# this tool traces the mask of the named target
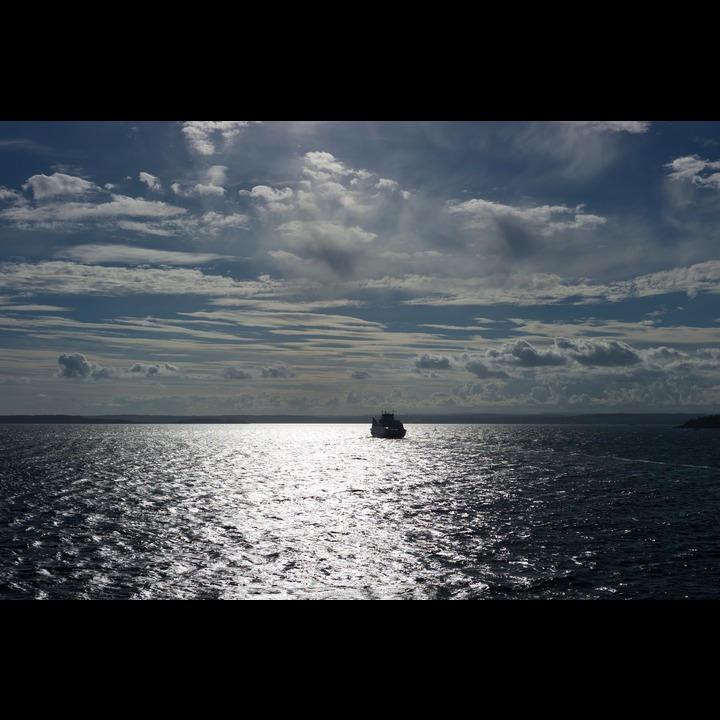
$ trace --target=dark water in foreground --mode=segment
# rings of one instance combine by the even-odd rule
[[[366,425],[255,424],[251,425],[0,425],[0,599],[720,599],[720,433],[712,430],[684,430],[664,426],[410,425],[405,440],[374,439]]]

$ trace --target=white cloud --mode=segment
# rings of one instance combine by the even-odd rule
[[[0,201],[9,201],[16,202],[22,200],[22,197],[17,191],[3,187],[0,187]]]
[[[208,168],[207,173],[208,182],[213,185],[223,186],[227,181],[227,175],[229,168],[224,165],[215,165]]]
[[[93,244],[85,244],[59,251],[55,254],[59,258],[76,260],[86,263],[108,263],[174,265],[197,265],[224,259],[233,259],[232,256],[227,256],[211,253],[192,253],[158,250],[133,246],[108,244],[109,245]]]
[[[694,186],[716,189],[720,187],[720,172],[712,172],[720,169],[720,161],[713,161],[703,160],[697,155],[678,157],[664,167],[670,168],[669,179],[677,181],[683,180],[691,182]]]
[[[220,197],[224,196],[226,192],[224,188],[213,184],[197,184],[192,189],[193,193],[200,196],[216,196]]]
[[[342,162],[338,161],[331,153],[327,152],[316,151],[306,153],[304,157],[306,162],[306,166],[304,172],[315,179],[326,181],[329,177],[336,175],[347,175],[351,173]]]
[[[229,228],[234,228],[247,229],[251,223],[251,219],[246,215],[241,213],[227,214],[223,214],[213,211],[209,211],[200,217],[198,224],[202,229],[211,234],[216,234]]]
[[[146,184],[149,189],[156,191],[161,190],[162,186],[160,181],[157,177],[145,172],[140,172],[139,177],[140,181]]]
[[[614,133],[625,132],[633,134],[645,133],[649,131],[651,123],[646,121],[567,121],[573,126],[598,132],[610,132]]]
[[[69,202],[65,203],[51,203],[35,208],[27,206],[6,209],[0,212],[0,219],[9,221],[23,228],[48,226],[59,230],[65,223],[98,222],[109,221],[122,218],[172,218],[185,214],[187,210],[159,201],[149,201],[117,195],[113,195],[110,202],[92,203]]]
[[[474,199],[459,203],[449,203],[448,212],[463,214],[468,218],[467,227],[483,229],[497,223],[512,221],[525,225],[542,235],[549,236],[563,231],[592,228],[603,224],[607,221],[600,216],[584,213],[582,207],[553,206],[515,207],[479,199]]]
[[[240,191],[240,194],[246,194],[253,198],[261,200],[268,204],[274,204],[283,202],[292,199],[294,195],[294,191],[288,187],[280,189],[275,189],[265,185],[257,185],[249,191]]]
[[[183,123],[182,130],[192,149],[202,155],[211,155],[218,152],[218,147],[222,148],[233,140],[248,127],[250,121],[188,121]]]
[[[86,180],[61,173],[55,173],[51,176],[41,174],[30,177],[27,182],[23,185],[23,189],[30,189],[33,193],[35,200],[43,200],[57,196],[68,195],[74,196],[97,192],[101,189],[95,184]]]

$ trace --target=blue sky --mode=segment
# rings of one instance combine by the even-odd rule
[[[0,122],[0,414],[247,414],[372,415],[387,407],[406,413],[515,412],[720,412],[720,123],[683,121],[394,121],[196,121]]]

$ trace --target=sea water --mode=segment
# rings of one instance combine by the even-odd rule
[[[665,426],[619,426],[406,424],[409,434],[399,441],[371,437],[369,424],[107,425],[0,425],[0,600],[153,599],[503,600],[512,599],[720,599],[720,433],[712,430],[688,430]]]

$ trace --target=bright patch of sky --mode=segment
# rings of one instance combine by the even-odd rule
[[[531,412],[719,412],[720,397],[720,122],[570,121],[566,122],[354,121],[0,122],[0,414],[248,414],[373,415],[390,406],[400,413]]]

